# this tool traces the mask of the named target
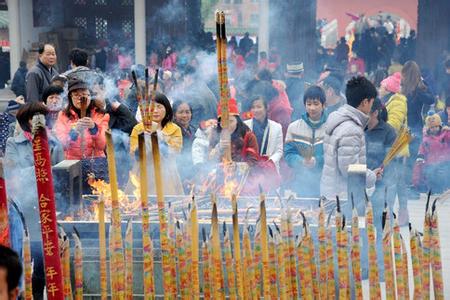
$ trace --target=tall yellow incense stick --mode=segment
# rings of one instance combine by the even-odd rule
[[[403,271],[404,273],[403,278],[405,278],[405,289],[404,291],[405,295],[405,299],[410,299],[409,292],[409,277],[408,262],[406,246],[405,242],[402,236],[401,235],[402,251],[402,257],[403,267],[404,265]]]
[[[318,219],[318,232],[319,254],[319,279],[320,295],[321,299],[327,299],[327,250],[326,239],[327,239],[326,235],[325,220],[326,216],[325,214],[325,210],[323,206],[323,200],[321,197],[320,201],[320,205]]]
[[[200,286],[199,271],[199,232],[197,212],[197,207],[194,196],[192,198],[192,203],[190,215],[191,225],[191,235],[192,239],[191,248],[192,262],[191,266],[192,286],[192,297],[197,300],[200,296],[200,291],[199,284]]]
[[[433,287],[435,298],[439,300],[444,298],[444,284],[442,274],[442,266],[440,246],[440,239],[439,230],[438,217],[436,209],[436,205],[437,199],[433,202],[431,218],[430,217],[431,232],[431,260],[433,283]]]
[[[82,246],[79,234],[74,226],[74,234],[72,235],[75,243],[74,250],[74,256],[75,290],[75,300],[82,300],[83,298],[83,256],[82,258],[83,253]]]
[[[262,287],[263,286],[262,279],[262,270],[261,237],[261,227],[260,218],[256,221],[255,228],[255,229],[253,241],[253,259],[254,257],[253,263],[255,270],[255,288],[257,295],[258,298],[261,298],[263,296],[263,292]]]
[[[118,194],[118,184],[116,172],[115,156],[112,138],[110,129],[105,132],[106,140],[106,148],[111,192],[112,222],[111,226],[113,231],[112,234],[114,248],[114,252],[113,254],[117,269],[122,271],[125,267],[123,252],[123,245],[121,229],[121,221]],[[119,272],[117,275],[118,280],[116,290],[112,292],[113,298],[124,299],[124,289],[125,277],[123,272]]]
[[[269,261],[268,242],[266,212],[265,201],[265,197],[261,190],[260,193],[260,211],[261,237],[260,235],[261,241],[262,263],[263,277],[263,281],[264,299],[270,299],[270,270]]]
[[[384,265],[384,269],[386,288],[386,300],[394,300],[396,295],[395,294],[395,283],[393,266],[392,249],[392,232],[390,218],[390,211],[387,210],[387,206],[385,203],[385,210],[383,214],[383,220],[384,218],[383,227],[384,225],[383,232],[383,251]]]
[[[247,228],[248,224],[247,219],[246,219],[244,227],[243,236],[243,246],[244,258],[243,256],[244,264],[244,270],[246,271],[246,275],[244,279],[244,284],[246,296],[247,299],[252,299],[256,298],[256,292],[253,288],[255,285],[254,271],[253,262],[253,258],[251,246],[250,236]]]
[[[125,299],[132,300],[133,298],[133,234],[132,221],[133,220],[129,219],[127,224],[125,238],[125,266],[126,266],[125,270],[126,284]]]
[[[108,291],[107,290],[107,268],[106,245],[106,240],[105,217],[105,210],[104,201],[101,199],[98,203],[98,211],[99,233],[99,245],[100,267],[100,284],[101,300],[106,300]]]
[[[224,285],[223,281],[222,268],[221,249],[219,233],[217,206],[216,199],[215,195],[212,195],[212,218],[211,223],[212,243],[212,247],[213,279],[214,286],[213,294],[215,299],[225,299]]]
[[[414,291],[413,298],[416,299],[422,299],[422,289],[423,291],[422,280],[421,270],[422,266],[421,264],[422,262],[422,256],[421,251],[422,251],[420,243],[420,237],[417,231],[410,228],[410,242],[411,258],[413,270],[414,287]]]
[[[404,273],[404,267],[402,257],[402,250],[400,230],[397,218],[396,220],[395,218],[393,230],[394,231],[393,236],[394,251],[395,265],[396,280],[397,298],[400,299],[405,299],[405,282]]]
[[[202,256],[203,284],[203,298],[206,299],[211,299],[212,294],[211,293],[211,276],[210,269],[211,261],[209,251],[209,245],[204,228],[202,228],[203,241],[202,246]]]
[[[424,222],[423,229],[423,258],[422,275],[423,293],[424,299],[430,298],[430,264],[431,258],[430,253],[431,253],[430,249],[431,243],[431,216],[429,208],[431,194],[431,190],[428,194],[426,205]]]
[[[244,298],[244,280],[242,266],[241,249],[240,242],[239,229],[238,218],[237,201],[236,196],[237,195],[233,194],[231,199],[233,212],[232,216],[233,228],[233,238],[234,250],[233,252],[235,261],[236,279],[236,283],[238,295],[239,298],[242,299]]]
[[[352,246],[351,250],[352,266],[353,276],[355,291],[355,299],[363,299],[362,284],[361,266],[360,255],[360,240],[359,225],[358,214],[354,205],[353,204],[352,217]]]
[[[154,298],[155,288],[154,290],[153,271],[153,263],[152,248],[150,236],[150,220],[148,203],[148,199],[147,162],[145,141],[145,137],[142,133],[138,138],[140,177],[140,195],[141,199],[142,221],[142,232],[143,254],[143,274],[144,296],[145,299],[150,299]]]
[[[277,257],[278,272],[279,286],[279,294],[280,299],[284,300],[288,299],[288,295],[286,279],[285,265],[284,261],[285,253],[285,244],[283,243],[281,235],[277,226],[274,224],[276,228],[275,237]]]
[[[179,291],[182,299],[189,299],[188,290],[188,285],[189,277],[188,279],[187,260],[186,249],[188,245],[185,244],[183,240],[183,234],[180,223],[177,220],[176,233],[176,238],[177,254],[176,254],[178,262],[178,271],[179,277],[180,287]]]
[[[223,243],[224,249],[224,256],[227,278],[228,288],[229,294],[229,298],[230,300],[237,299],[236,287],[235,276],[235,272],[233,266],[233,262],[230,237],[228,231],[226,227],[226,223],[224,221],[223,225],[224,239]]]
[[[331,223],[329,222],[328,221],[326,234],[327,236],[327,247],[326,245],[327,253],[327,294],[329,299],[334,299],[336,296],[335,280],[334,265],[334,258],[333,247],[332,232]]]
[[[24,275],[25,295],[25,300],[31,300],[33,299],[32,290],[32,264],[31,255],[30,240],[26,226],[24,226],[25,228],[23,238],[23,255]]]
[[[64,297],[66,300],[68,299],[72,299],[71,275],[70,264],[70,243],[68,238],[61,226],[60,231],[61,231],[60,242],[61,247],[60,249],[62,252],[62,259],[61,259],[63,274],[64,293]]]
[[[270,273],[270,287],[271,299],[277,299],[278,297],[277,284],[277,272],[276,268],[277,264],[277,257],[275,251],[275,244],[272,231],[270,227],[269,228],[269,234],[270,236],[268,245],[269,251]]]
[[[366,207],[366,225],[368,238],[369,258],[369,273],[370,295],[371,299],[381,299],[381,292],[379,282],[379,278],[377,261],[375,227],[373,223],[373,212],[371,202],[367,200]]]
[[[344,231],[346,230],[345,225],[345,219],[343,219],[340,208],[340,202],[337,196],[337,211],[335,219],[336,233],[337,254],[338,260],[339,294],[339,299],[347,299],[348,297],[350,287],[349,285],[348,268],[347,245],[345,239],[345,235]]]
[[[303,231],[301,239],[297,247],[297,255],[299,262],[299,277],[301,284],[301,293],[302,299],[313,299],[314,295],[313,290],[313,278],[311,270],[311,257],[312,255],[310,245],[311,245],[310,241],[311,239],[310,232],[303,214],[302,213],[303,221]]]

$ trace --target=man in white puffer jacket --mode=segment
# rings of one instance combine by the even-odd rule
[[[348,81],[346,88],[347,103],[334,112],[330,114],[325,125],[324,150],[324,166],[321,179],[321,194],[331,200],[335,199],[337,195],[347,199],[347,189],[348,167],[352,164],[366,164],[366,146],[364,130],[367,124],[372,105],[377,95],[376,89],[371,82],[364,77],[359,76]],[[381,178],[382,174],[382,169],[368,170],[366,174],[366,188],[373,189],[377,178]]]

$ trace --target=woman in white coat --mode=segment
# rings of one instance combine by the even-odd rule
[[[283,139],[282,126],[276,122],[268,119],[267,108],[267,103],[262,96],[253,96],[250,100],[253,118],[243,122],[253,131],[257,139],[259,150],[259,154],[262,156],[267,156],[275,165],[279,172],[279,163],[283,155]]]

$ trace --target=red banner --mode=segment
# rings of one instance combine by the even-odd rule
[[[0,244],[5,246],[10,247],[9,222],[8,219],[8,203],[7,198],[5,181],[3,177],[0,177]],[[3,169],[1,166],[1,173],[3,173]]]
[[[44,126],[35,130],[33,141],[33,149],[38,196],[39,210],[41,224],[42,240],[43,248],[45,271],[48,299],[64,299],[62,273],[59,250],[58,236],[56,218],[56,213],[52,174],[51,169],[51,163],[47,133]]]

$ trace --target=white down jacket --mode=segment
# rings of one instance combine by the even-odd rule
[[[354,164],[366,164],[366,146],[364,130],[367,124],[369,117],[362,112],[347,104],[345,104],[330,115],[325,125],[324,150],[324,166],[321,179],[321,194],[329,199],[335,199],[336,195],[347,199],[347,173],[349,165]],[[366,178],[366,188],[372,189],[375,186],[376,176],[373,171],[367,169]]]

